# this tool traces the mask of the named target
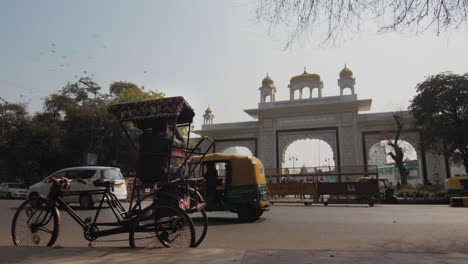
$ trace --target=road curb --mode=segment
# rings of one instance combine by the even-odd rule
[[[468,254],[458,253],[435,254],[431,253],[405,252],[379,252],[357,251],[311,250],[249,250],[212,248],[208,249],[171,249],[167,248],[155,249],[109,248],[97,248],[75,247],[64,248],[58,247],[54,248],[24,247],[5,247],[0,247],[0,263],[45,264],[60,264],[64,263],[71,264],[111,263],[115,264],[126,263],[150,264],[159,263],[192,263],[196,264],[227,263],[233,264],[238,263],[246,264],[261,263],[277,264],[282,263],[312,263],[316,264],[327,263],[390,263],[401,264],[410,263],[414,264],[447,263],[468,263]]]

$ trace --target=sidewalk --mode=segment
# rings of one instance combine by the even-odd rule
[[[447,263],[468,263],[468,254],[453,253],[449,254],[444,254],[389,252],[330,251],[260,250],[212,249],[141,249],[119,248],[80,248],[76,247],[64,248],[9,247],[0,247],[0,263],[57,264],[87,264],[102,263],[109,264],[184,263],[197,264],[226,263],[236,264],[267,263],[272,264],[287,263],[291,264],[302,263],[312,263],[316,264],[327,263],[360,263],[399,264],[410,263],[414,264]]]

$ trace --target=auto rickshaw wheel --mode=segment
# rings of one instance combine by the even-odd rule
[[[260,210],[254,206],[250,205],[242,205],[237,209],[237,213],[238,217],[241,221],[248,222],[252,222],[258,220],[260,215],[258,211],[263,211],[261,210]]]
[[[265,210],[258,209],[257,212],[258,210],[257,216],[259,217],[263,215],[264,211]]]

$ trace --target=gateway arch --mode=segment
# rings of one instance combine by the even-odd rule
[[[333,152],[333,158],[338,170],[344,171],[348,168],[366,170],[369,166],[368,161],[371,147],[382,140],[389,139],[388,135],[394,130],[393,112],[371,113],[365,113],[371,110],[372,99],[359,99],[355,91],[355,85],[356,81],[352,71],[346,65],[338,77],[338,87],[336,96],[322,96],[323,83],[319,74],[305,72],[296,76],[292,77],[288,86],[290,96],[288,100],[277,101],[275,96],[276,90],[273,79],[269,76],[263,78],[260,89],[260,101],[257,108],[243,110],[252,117],[254,121],[217,124],[213,122],[213,112],[209,107],[204,115],[205,123],[200,130],[193,131],[201,136],[208,136],[216,142],[213,152],[221,152],[230,147],[240,146],[249,149],[253,154],[261,159],[265,168],[280,168],[285,160],[285,151],[290,144],[298,140],[309,139],[315,139],[324,141],[330,146]],[[417,152],[418,161],[413,161],[418,168],[417,172],[420,184],[425,184],[429,181],[433,183],[438,182],[437,177],[444,179],[450,173],[446,157],[425,150],[420,143],[420,132],[411,128],[415,121],[413,117],[407,112],[399,112],[400,116],[408,128],[401,132],[401,139],[411,144]],[[302,89],[310,89],[310,96],[306,98],[302,97]],[[318,89],[318,97],[312,97],[312,89]],[[351,93],[344,93],[348,88]]]

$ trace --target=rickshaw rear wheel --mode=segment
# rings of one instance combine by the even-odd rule
[[[260,215],[258,211],[262,211],[257,208],[257,207],[250,205],[242,205],[237,209],[237,213],[238,217],[241,221],[248,222],[252,222],[258,220]]]
[[[193,223],[187,213],[178,207],[167,205],[153,205],[144,209],[135,219],[130,227],[129,236],[129,242],[131,247],[161,248],[162,246],[167,247],[180,248],[195,247],[195,232]]]
[[[202,243],[206,236],[208,227],[208,220],[206,212],[203,208],[201,211],[196,212],[189,215],[194,225],[196,241],[195,242],[195,246],[193,247],[197,247]]]

